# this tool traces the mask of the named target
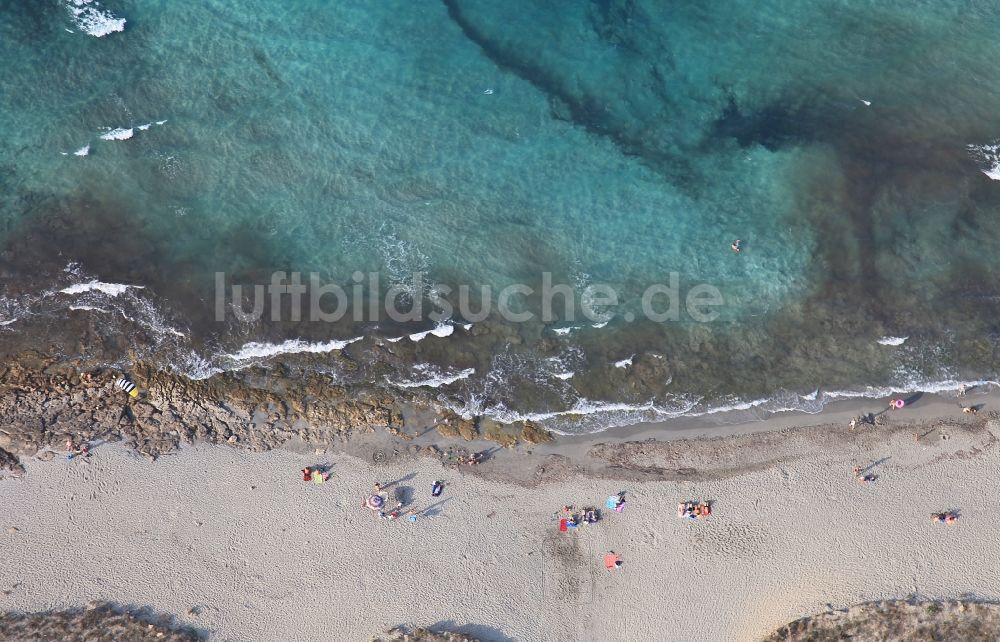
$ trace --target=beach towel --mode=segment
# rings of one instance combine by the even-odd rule
[[[618,496],[609,496],[606,501],[606,507],[610,509],[616,509],[618,500]]]
[[[565,532],[568,530],[567,521],[566,519],[560,519],[559,525],[559,529],[561,532]]]

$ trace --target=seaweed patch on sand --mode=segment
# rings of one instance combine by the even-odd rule
[[[884,601],[857,605],[844,609],[806,617],[787,624],[766,638],[762,642],[832,642],[838,640],[852,640],[856,642],[916,642],[938,640],[961,640],[967,642],[986,642],[1000,638],[1000,605],[966,601],[926,602]]]
[[[49,642],[53,640],[85,640],[95,642],[143,642],[147,640],[161,642],[197,642],[205,638],[190,628],[175,628],[169,620],[153,617],[147,613],[137,616],[109,604],[95,604],[81,610],[52,611],[35,613],[0,613],[0,639],[24,642]]]

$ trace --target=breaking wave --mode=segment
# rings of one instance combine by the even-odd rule
[[[102,8],[96,0],[68,0],[65,5],[77,28],[94,37],[103,37],[118,32],[124,31],[126,23],[125,19],[117,17],[109,11]]]

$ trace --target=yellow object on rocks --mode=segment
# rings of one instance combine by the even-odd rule
[[[139,390],[135,383],[126,377],[121,377],[116,382],[116,386],[126,392],[129,396],[134,398],[138,397]]]

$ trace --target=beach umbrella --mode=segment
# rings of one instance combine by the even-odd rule
[[[364,504],[372,510],[376,511],[381,509],[384,505],[384,498],[380,495],[370,495]]]

